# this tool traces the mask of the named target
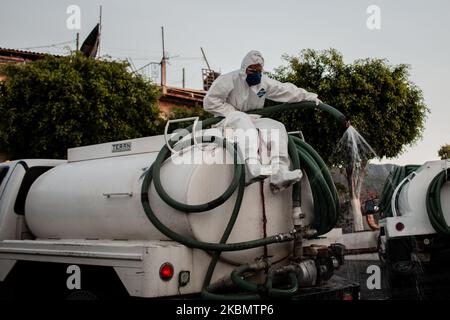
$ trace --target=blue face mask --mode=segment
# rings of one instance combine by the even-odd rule
[[[248,74],[246,78],[246,82],[247,82],[249,86],[253,86],[258,84],[261,82],[262,74],[261,72],[254,72],[249,74]]]

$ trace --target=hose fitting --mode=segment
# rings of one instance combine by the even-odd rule
[[[303,219],[305,218],[305,214],[302,211],[301,207],[299,206],[297,207],[293,207],[293,224],[295,228],[298,228],[303,226]]]
[[[295,240],[295,234],[298,232],[296,231],[298,230],[294,229],[288,233],[281,233],[275,236],[276,241],[279,242],[284,242],[291,241]]]

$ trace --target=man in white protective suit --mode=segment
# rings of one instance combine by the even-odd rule
[[[309,92],[290,83],[282,83],[269,77],[263,73],[264,60],[260,52],[252,50],[244,57],[240,69],[220,76],[215,80],[204,98],[204,109],[216,116],[221,116],[226,118],[220,125],[235,130],[245,131],[248,135],[259,136],[257,130],[274,131],[277,135],[269,134],[271,138],[264,142],[270,151],[270,164],[263,165],[258,154],[258,144],[250,143],[238,143],[246,165],[246,180],[247,184],[270,177],[270,185],[273,192],[284,189],[297,182],[302,178],[301,170],[289,170],[290,163],[288,153],[288,137],[284,124],[269,118],[262,118],[256,115],[245,114],[248,111],[263,108],[266,98],[276,102],[289,103],[304,101],[313,101],[318,105],[320,101],[316,94]]]

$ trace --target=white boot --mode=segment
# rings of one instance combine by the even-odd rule
[[[246,173],[245,175],[246,181],[246,185],[249,185],[255,182],[260,181],[265,179],[272,174],[272,167],[267,165],[262,165],[259,159],[247,159],[245,162]]]
[[[302,170],[298,169],[291,171],[289,169],[289,162],[284,159],[272,162],[272,166],[274,169],[275,174],[270,177],[270,186],[273,193],[277,193],[282,190],[289,188],[291,185],[300,181],[303,175]]]

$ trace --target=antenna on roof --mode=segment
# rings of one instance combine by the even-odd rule
[[[208,91],[215,79],[220,76],[220,73],[216,72],[212,70],[207,59],[204,51],[202,47],[200,47],[203,57],[207,65],[208,69],[202,69],[203,86],[203,90]]]
[[[204,51],[202,47],[200,47],[203,57],[207,65],[209,71],[210,70],[211,70],[210,66],[207,59]]]

